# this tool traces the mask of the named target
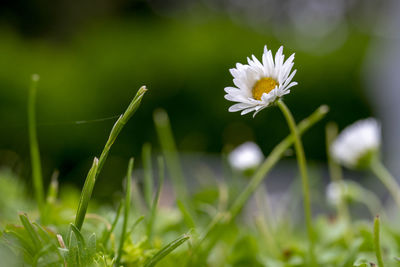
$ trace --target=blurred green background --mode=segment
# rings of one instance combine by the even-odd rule
[[[327,119],[337,121],[341,128],[356,120],[374,114],[362,84],[362,69],[373,34],[370,30],[371,17],[380,6],[372,1],[226,1],[130,1],[126,0],[78,1],[9,1],[0,5],[0,164],[11,168],[24,178],[29,178],[30,168],[26,113],[27,93],[31,74],[38,73],[40,77],[37,105],[38,132],[45,177],[48,182],[54,169],[60,169],[60,182],[82,184],[93,156],[99,155],[114,121],[109,120],[93,123],[77,124],[72,122],[105,118],[122,113],[141,84],[149,88],[141,107],[123,131],[112,149],[110,157],[101,176],[108,178],[97,185],[104,195],[120,187],[128,156],[138,157],[137,165],[140,169],[140,153],[143,142],[151,142],[156,152],[159,147],[152,119],[153,110],[160,107],[166,109],[170,117],[179,150],[185,153],[218,154],[227,147],[251,140],[256,141],[266,155],[289,131],[278,108],[269,108],[255,117],[227,112],[232,103],[224,99],[224,87],[233,85],[229,70],[238,62],[246,63],[246,57],[253,54],[260,58],[265,44],[275,52],[283,44],[286,56],[296,52],[295,67],[298,71],[294,79],[299,83],[285,99],[297,120],[304,118],[322,104],[329,104],[331,111]],[[322,122],[304,137],[306,153],[312,161],[325,161],[324,126]]]

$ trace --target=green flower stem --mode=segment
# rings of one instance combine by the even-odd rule
[[[275,147],[257,170],[246,187],[236,199],[227,213],[221,213],[216,216],[208,226],[197,246],[204,241],[215,228],[222,222],[228,223],[237,216],[244,206],[249,198],[258,187],[263,180],[265,179],[267,174],[278,161],[289,147],[293,144],[294,140],[293,133],[283,140]],[[298,124],[298,134],[302,134],[323,118],[328,113],[329,109],[326,105],[320,106],[320,107],[308,117]]]
[[[129,162],[128,167],[126,181],[126,193],[125,197],[124,214],[124,218],[121,233],[119,246],[116,261],[115,266],[119,267],[121,258],[122,257],[123,247],[126,235],[126,231],[129,218],[130,207],[131,203],[131,185],[132,173],[134,160],[132,157]]]
[[[36,127],[36,108],[35,110],[36,102],[37,84],[39,80],[39,75],[33,74],[31,80],[31,85],[29,89],[28,103],[27,107],[29,140],[30,144],[30,149],[32,169],[32,176],[34,192],[40,215],[40,218],[44,216],[45,207],[43,183],[42,178],[42,171],[40,159],[40,155],[37,136]]]
[[[374,228],[373,232],[374,242],[374,247],[378,264],[378,267],[384,267],[381,250],[380,243],[380,221],[379,216],[376,216],[374,220]]]
[[[343,176],[341,167],[336,162],[331,155],[330,150],[331,145],[336,138],[338,134],[338,129],[337,124],[333,122],[329,122],[326,126],[326,147],[328,163],[330,177],[332,181],[337,183],[341,187],[342,193],[345,189],[345,186],[342,181],[343,181]],[[342,198],[337,206],[337,210],[339,217],[344,219],[344,221],[349,225],[351,221],[346,199]]]
[[[312,222],[312,218],[310,202],[310,194],[308,176],[307,171],[306,160],[303,147],[298,129],[297,129],[295,121],[290,111],[283,101],[279,100],[278,99],[277,104],[282,112],[287,122],[290,129],[291,133],[294,138],[294,143],[298,164],[301,174],[304,203],[303,203],[306,222],[308,236],[310,244],[310,252],[313,260],[314,236]]]
[[[138,91],[134,98],[126,110],[118,119],[114,125],[111,131],[108,139],[99,159],[99,166],[96,175],[96,179],[99,174],[100,173],[109,153],[111,147],[120,133],[124,126],[129,120],[139,107],[143,97],[147,90],[145,86],[142,86]]]
[[[389,172],[386,168],[376,156],[371,162],[370,167],[372,171],[381,181],[387,188],[390,193],[394,199],[399,208],[400,208],[400,187],[396,180]]]

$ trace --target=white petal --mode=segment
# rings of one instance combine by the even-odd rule
[[[266,106],[262,106],[260,109],[256,110],[253,114],[253,118],[262,110],[266,108],[267,107],[269,106],[267,104]]]
[[[244,115],[249,113],[255,110],[255,107],[251,107],[251,108],[244,109],[241,113],[241,115]]]
[[[226,87],[225,86],[224,91],[229,94],[232,93],[239,93],[240,91],[240,89],[233,87]]]
[[[286,87],[291,81],[295,74],[296,74],[297,70],[294,70],[290,75],[285,81],[282,85],[282,87]]]
[[[250,107],[252,106],[247,103],[239,103],[234,105],[233,105],[227,109],[231,112],[234,112],[239,111]]]

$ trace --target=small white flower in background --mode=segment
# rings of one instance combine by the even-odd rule
[[[290,92],[289,88],[298,84],[295,82],[291,82],[297,70],[291,72],[293,65],[294,53],[284,62],[283,47],[281,46],[273,59],[272,52],[265,45],[261,63],[253,54],[252,59],[248,58],[248,64],[244,64],[237,63],[235,68],[229,69],[233,77],[233,82],[236,87],[225,87],[225,98],[230,101],[239,102],[229,107],[230,112],[242,111],[241,114],[242,115],[255,111],[253,117],[260,111]]]
[[[264,156],[260,148],[255,143],[251,142],[246,142],[236,148],[229,154],[228,159],[230,164],[234,169],[242,171],[252,169],[258,166],[263,160]]]
[[[341,164],[350,168],[363,168],[368,166],[373,157],[377,154],[381,143],[381,128],[379,123],[374,118],[370,118],[362,120],[356,122],[344,129],[333,143],[331,147],[331,152],[334,159]]]
[[[326,189],[327,202],[333,205],[337,205],[346,197],[348,189],[347,190],[347,185],[344,183],[334,182],[330,182],[332,183],[329,183]]]

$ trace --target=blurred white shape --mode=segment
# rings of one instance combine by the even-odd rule
[[[338,205],[345,198],[346,194],[347,188],[346,184],[341,184],[337,182],[330,182],[327,187],[326,190],[326,195],[328,203],[332,205]]]
[[[257,167],[261,163],[264,158],[264,156],[261,150],[258,145],[253,142],[246,142],[239,146],[230,153],[228,157],[229,162],[232,167],[237,170],[243,171]]]
[[[381,143],[381,128],[379,123],[374,118],[367,118],[369,119],[360,120],[352,124],[343,130],[331,146],[331,153],[335,160],[346,167],[353,168],[363,167],[364,163],[368,164],[371,156],[377,152]]]

